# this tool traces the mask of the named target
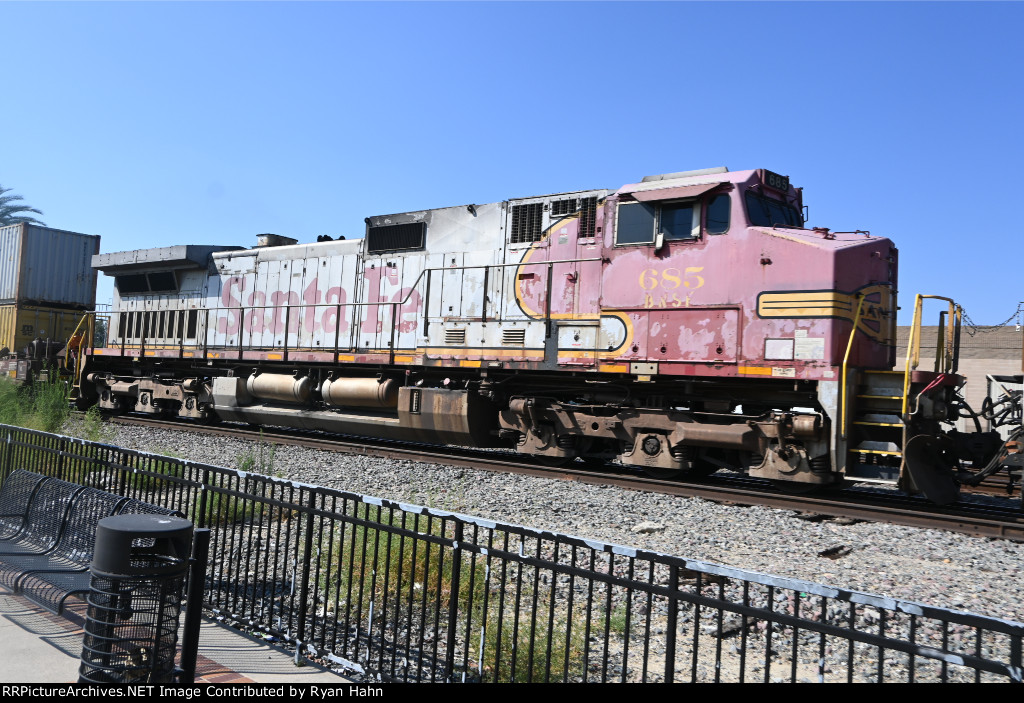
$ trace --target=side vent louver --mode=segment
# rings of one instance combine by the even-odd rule
[[[512,220],[511,231],[509,240],[511,244],[538,242],[542,236],[542,225],[543,203],[533,203],[524,205],[517,205],[512,207]]]
[[[575,198],[568,199],[564,199],[550,202],[550,213],[552,217],[557,217],[571,214],[575,212],[579,209],[579,200]]]
[[[550,204],[550,213],[552,218],[568,216],[579,212],[579,238],[585,238],[594,237],[598,197],[580,198],[581,199],[572,198],[553,201]]]
[[[395,225],[375,226],[368,227],[366,236],[367,246],[367,252],[372,254],[387,251],[415,250],[424,248],[424,238],[426,226],[424,222],[415,222]]]
[[[595,236],[595,230],[597,206],[597,197],[581,198],[580,210],[579,238],[589,238]]]
[[[507,328],[502,330],[502,344],[510,346],[523,346],[525,343],[525,328]]]
[[[466,331],[464,328],[460,329],[450,328],[445,330],[445,344],[454,345],[461,345],[465,343]]]

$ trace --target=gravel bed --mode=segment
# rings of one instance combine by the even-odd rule
[[[341,454],[308,448],[277,446],[270,464],[259,473],[467,514],[771,574],[1022,622],[1024,618],[1020,587],[1024,564],[1024,544],[998,539],[976,538],[949,532],[835,519],[808,521],[789,511],[760,507],[725,506],[696,498],[679,498],[654,493],[399,460]],[[192,433],[109,425],[106,440],[118,445],[237,469],[240,456],[257,453],[254,442]],[[822,551],[844,555],[834,559],[821,556]]]

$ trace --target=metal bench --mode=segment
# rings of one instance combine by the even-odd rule
[[[27,512],[30,503],[36,491],[46,477],[24,470],[15,470],[0,487],[0,544],[14,539],[25,529]]]
[[[83,598],[90,589],[90,579],[89,566],[92,561],[96,527],[100,519],[108,516],[97,513],[87,539],[80,537],[73,540],[74,544],[68,546],[72,557],[57,559],[51,567],[26,571],[19,577],[15,587],[16,592],[52,612],[61,613],[67,600],[72,597]],[[112,514],[147,514],[173,516],[181,516],[181,512],[156,506],[134,499],[124,499]]]
[[[53,612],[61,613],[67,599],[73,596],[82,597],[89,589],[89,566],[92,560],[96,528],[101,518],[121,513],[143,513],[169,515],[181,515],[175,511],[113,494],[94,488],[81,486],[52,478],[42,478],[31,494],[21,529],[8,542],[0,542],[0,583]],[[28,477],[19,476],[19,483],[28,484]],[[15,488],[24,495],[24,487]]]
[[[25,501],[21,509],[22,513],[18,518],[19,528],[0,542],[0,583],[7,583],[3,575],[5,570],[3,564],[5,558],[22,555],[40,555],[49,553],[60,540],[73,499],[85,489],[80,485],[21,470],[12,473],[2,486],[6,488],[8,481],[16,480],[19,485],[37,479],[31,495],[25,496],[23,490],[15,490]]]

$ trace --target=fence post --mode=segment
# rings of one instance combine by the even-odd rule
[[[312,558],[313,534],[317,492],[310,489],[310,510],[307,516],[306,525],[306,532],[304,538],[304,555],[299,592],[299,609],[296,636],[296,659],[297,661],[303,649],[308,604],[309,580]]]
[[[192,549],[189,566],[185,618],[181,647],[181,672],[178,684],[194,684],[196,670],[201,623],[210,540],[210,529],[199,528],[194,531]]]
[[[665,683],[674,683],[677,620],[678,600],[678,566],[672,564],[669,568],[669,596],[665,651]],[[700,623],[695,623],[696,628]]]
[[[5,482],[11,471],[12,449],[12,432],[9,426],[6,430],[6,436],[4,452],[3,467],[3,478]]]
[[[131,472],[128,462],[130,454],[125,450],[119,450],[119,463],[121,467],[118,473],[119,482],[117,493],[123,496],[129,495],[127,489],[130,480],[129,476]]]
[[[58,477],[64,480],[69,480],[67,474],[65,458],[67,446],[67,438],[62,438],[58,440],[57,452],[58,450],[58,460],[57,465]],[[72,478],[70,482],[76,482]]]
[[[464,532],[464,525],[461,519],[456,519],[453,543],[451,584],[448,608],[448,628],[445,658],[445,675],[446,681],[451,682],[454,674],[454,663],[456,642],[459,601],[459,593],[461,574],[461,544]]]
[[[200,487],[198,499],[198,519],[194,519],[197,528],[204,529],[208,527],[206,523],[207,505],[207,497],[209,493],[210,473],[209,468],[203,468],[202,483]]]

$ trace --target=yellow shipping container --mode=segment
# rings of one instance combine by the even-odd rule
[[[74,332],[81,319],[87,313],[67,309],[10,304],[0,306],[0,348],[6,347],[11,354],[19,353],[36,338],[53,340],[64,345]]]

